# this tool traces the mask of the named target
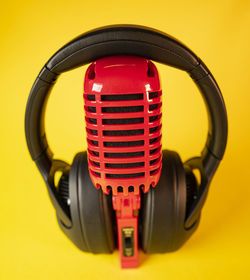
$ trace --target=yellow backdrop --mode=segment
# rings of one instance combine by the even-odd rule
[[[1,178],[0,211],[1,224],[0,237],[0,279],[172,279],[250,279],[249,243],[250,231],[249,217],[250,213],[249,159],[250,82],[250,1],[170,1],[166,0],[142,1],[131,0],[123,1],[108,1],[94,0],[76,1],[58,0],[31,1],[1,1],[0,48],[1,130]],[[141,255],[141,267],[135,270],[120,270],[117,251],[111,255],[94,255],[81,252],[74,247],[58,228],[54,212],[41,177],[30,158],[26,146],[24,132],[24,113],[29,91],[40,69],[53,53],[65,43],[81,33],[100,26],[119,23],[130,23],[144,25],[159,29],[172,35],[181,40],[202,58],[211,70],[219,84],[223,93],[228,112],[229,122],[229,141],[224,159],[212,183],[199,228],[189,241],[177,252],[161,255]],[[162,82],[164,99],[163,144],[165,148],[177,150],[184,160],[193,155],[198,155],[206,139],[207,119],[204,105],[196,87],[185,73],[158,64]],[[46,126],[49,142],[56,156],[71,162],[75,153],[86,148],[84,127],[82,94],[84,73],[86,66],[63,75],[56,85],[49,101],[46,117]]]

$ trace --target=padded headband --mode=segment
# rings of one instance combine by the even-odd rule
[[[204,202],[208,188],[209,183],[218,166],[219,162],[222,158],[225,150],[227,139],[227,115],[222,95],[218,86],[215,80],[203,62],[190,50],[180,42],[168,35],[153,29],[140,26],[130,25],[116,25],[96,29],[81,35],[64,46],[49,59],[39,74],[31,90],[26,109],[25,124],[25,129],[27,144],[32,158],[36,163],[45,180],[48,181],[49,174],[54,163],[46,138],[44,126],[44,118],[46,105],[50,91],[58,77],[62,73],[91,62],[102,57],[114,55],[134,55],[139,56],[177,68],[188,72],[200,91],[204,100],[207,109],[209,126],[206,144],[202,152],[201,158],[192,159],[186,162],[192,168],[199,168],[202,172],[204,178],[204,182],[200,189],[197,201],[186,222],[187,227],[191,224]],[[52,197],[52,202],[56,208],[61,206],[55,205]]]

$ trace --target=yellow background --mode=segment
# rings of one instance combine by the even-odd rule
[[[128,0],[124,1],[74,1],[57,0],[31,1],[0,1],[0,81],[1,102],[0,119],[1,143],[0,148],[1,166],[0,219],[0,279],[173,279],[250,279],[249,243],[250,231],[249,215],[250,211],[249,161],[250,77],[250,1],[161,1],[157,0],[145,1]],[[141,253],[141,267],[135,270],[120,270],[117,251],[111,255],[94,255],[80,252],[67,239],[58,228],[54,211],[50,202],[42,179],[28,153],[24,135],[24,113],[29,91],[37,75],[48,58],[64,44],[79,34],[100,26],[119,23],[141,24],[162,30],[181,40],[203,59],[214,75],[222,90],[227,108],[229,120],[229,141],[224,159],[212,183],[199,228],[189,241],[178,251],[170,254],[145,256]],[[199,154],[206,138],[207,120],[204,105],[196,87],[185,73],[162,65],[158,65],[161,77],[164,96],[164,113],[163,146],[179,151],[184,161],[190,156]],[[49,142],[56,156],[71,162],[75,153],[86,148],[83,116],[82,99],[83,78],[86,66],[62,75],[56,85],[49,101],[46,117],[46,127]]]

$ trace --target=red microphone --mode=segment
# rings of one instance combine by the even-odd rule
[[[91,179],[96,188],[101,188],[106,195],[112,190],[113,202],[113,207],[116,212],[118,243],[122,267],[138,267],[138,211],[140,207],[140,190],[146,193],[151,186],[155,187],[159,181],[162,165],[161,140],[161,97],[162,93],[157,68],[151,61],[141,57],[131,56],[112,56],[99,59],[91,64],[86,71],[84,83],[84,103],[88,150],[88,166]]]

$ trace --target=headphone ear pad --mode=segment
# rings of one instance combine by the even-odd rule
[[[86,151],[82,153],[78,153],[75,157],[72,164],[69,175],[69,190],[70,210],[72,222],[72,228],[67,228],[61,223],[59,223],[62,230],[78,248],[84,251],[95,253],[111,253],[114,249],[115,245],[114,222],[115,224],[114,212],[112,206],[112,199],[111,195],[105,195],[100,188],[98,191],[94,186],[89,175],[87,157]]]
[[[151,187],[148,193],[142,195],[142,205],[140,214],[141,228],[141,246],[145,253],[163,253],[177,250],[189,237],[196,228],[199,222],[196,222],[194,226],[188,230],[184,228],[185,215],[186,211],[186,200],[187,196],[186,189],[186,181],[184,168],[180,158],[176,152],[168,151],[163,151],[162,168],[161,176],[159,181],[155,188]]]

